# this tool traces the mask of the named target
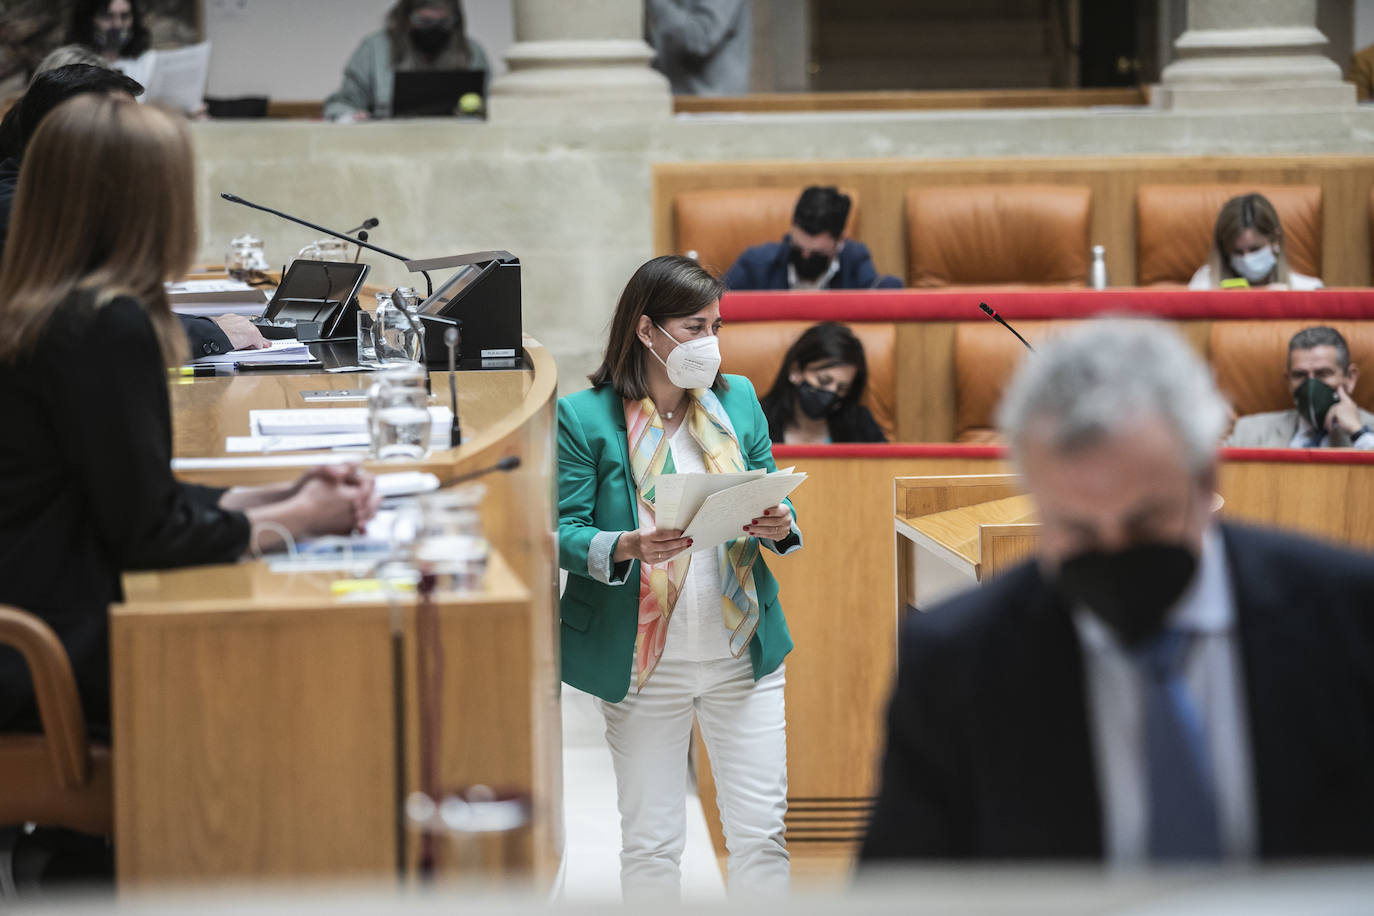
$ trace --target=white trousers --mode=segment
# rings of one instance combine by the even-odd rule
[[[787,786],[784,693],[784,672],[782,667],[755,683],[748,658],[698,662],[662,659],[641,692],[633,690],[619,703],[600,702],[616,775],[622,831],[621,884],[625,900],[680,898],[680,862],[684,846],[688,753],[695,712],[710,759],[727,848],[730,895],[784,895],[789,885],[789,857],[784,837]]]

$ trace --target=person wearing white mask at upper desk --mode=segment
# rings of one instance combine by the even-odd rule
[[[323,114],[328,121],[347,122],[391,117],[395,75],[397,71],[430,70],[490,70],[487,56],[481,45],[466,34],[463,10],[460,0],[399,0],[387,14],[385,28],[366,37],[346,63],[342,86],[325,100]]]
[[[1189,290],[1217,289],[1232,285],[1226,281],[1241,279],[1251,288],[1287,289],[1303,291],[1323,288],[1322,280],[1292,270],[1287,261],[1284,236],[1277,212],[1270,201],[1261,194],[1251,193],[1229,199],[1219,211],[1214,230],[1212,249],[1207,263],[1199,268],[1189,282]]]

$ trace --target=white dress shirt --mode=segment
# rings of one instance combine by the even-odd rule
[[[1169,615],[1167,625],[1192,634],[1192,644],[1183,671],[1187,691],[1201,719],[1216,789],[1223,855],[1231,861],[1253,859],[1257,846],[1257,820],[1244,682],[1233,593],[1221,535],[1212,527],[1204,535],[1198,573]],[[1083,655],[1089,722],[1101,802],[1104,849],[1111,864],[1129,866],[1146,864],[1148,848],[1148,786],[1143,742],[1142,693],[1138,669],[1117,641],[1111,629],[1084,607],[1073,613]]]

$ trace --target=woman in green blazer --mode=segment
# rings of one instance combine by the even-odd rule
[[[655,484],[660,474],[774,471],[767,421],[747,378],[721,375],[717,339],[722,283],[687,257],[660,257],[638,268],[617,304],[603,365],[591,376],[592,388],[563,398],[558,403],[559,523],[560,564],[570,574],[560,603],[563,681],[598,697],[616,770],[622,826],[621,879],[626,899],[679,892],[688,750],[694,714],[701,726],[713,768],[727,845],[732,889],[784,890],[788,881],[788,857],[783,836],[786,783],[783,657],[793,648],[773,580],[759,548],[785,554],[802,546],[789,503],[764,508],[730,543],[693,554],[681,531],[657,529],[653,519]]]

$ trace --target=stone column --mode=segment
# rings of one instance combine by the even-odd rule
[[[668,80],[650,66],[654,53],[644,39],[643,0],[513,0],[515,42],[505,55],[510,71],[492,81],[489,94],[489,110],[492,121],[533,121],[550,122],[663,119],[671,116],[672,104]]]
[[[1317,0],[1187,0],[1187,28],[1175,43],[1177,59],[1163,70],[1155,99],[1164,108],[1178,110],[1233,110],[1324,109],[1349,107],[1355,105],[1354,85],[1344,82],[1339,66],[1319,52],[1328,40],[1317,27]]]

